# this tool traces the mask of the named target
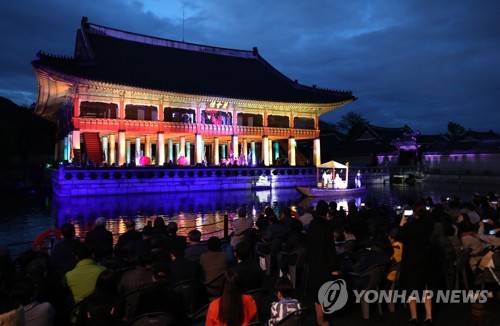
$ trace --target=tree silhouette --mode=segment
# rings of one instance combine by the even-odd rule
[[[451,139],[449,140],[456,140],[463,136],[465,132],[465,128],[461,125],[455,122],[451,122],[451,120],[448,124],[448,131],[446,135]]]
[[[367,123],[367,120],[362,117],[362,115],[351,111],[347,113],[342,116],[337,124],[337,128],[342,132],[349,137],[353,136],[356,133],[363,127],[363,125]]]

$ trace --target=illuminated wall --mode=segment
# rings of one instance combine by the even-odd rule
[[[424,170],[435,170],[443,173],[472,174],[500,174],[500,153],[496,154],[424,154],[423,158]]]

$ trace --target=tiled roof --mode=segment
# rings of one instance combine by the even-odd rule
[[[365,141],[370,140],[377,139],[384,142],[390,142],[394,139],[401,137],[404,133],[408,132],[412,132],[412,129],[406,125],[402,127],[398,128],[392,128],[376,126],[366,123],[359,131],[351,140],[356,141]]]
[[[293,81],[279,72],[260,56],[256,48],[252,51],[246,51],[218,48],[151,37],[117,30],[88,23],[84,17],[82,27],[78,34],[74,58],[60,58],[39,54],[39,59],[32,62],[35,67],[46,67],[71,76],[120,85],[178,93],[229,98],[294,103],[317,103],[328,104],[356,100],[350,91],[334,91],[305,86]]]

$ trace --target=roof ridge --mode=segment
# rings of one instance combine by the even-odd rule
[[[173,48],[184,50],[207,53],[217,55],[221,55],[251,59],[256,59],[258,55],[258,51],[256,47],[251,50],[244,50],[224,48],[186,42],[178,41],[152,36],[122,30],[87,22],[89,21],[87,17],[82,17],[82,28],[85,28],[85,32],[123,40],[158,46]]]

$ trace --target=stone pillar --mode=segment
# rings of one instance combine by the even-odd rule
[[[174,139],[170,138],[168,140],[168,162],[172,161],[173,162],[174,162],[173,147],[173,140]]]
[[[264,135],[262,139],[262,159],[263,161],[265,166],[269,166],[269,141],[268,136],[266,136]]]
[[[176,165],[179,158],[181,155],[180,143],[176,143],[175,145],[176,149],[176,156],[175,163]]]
[[[202,137],[201,140],[201,156],[203,162],[204,160],[206,164],[205,155],[205,141]]]
[[[125,163],[126,163],[126,136],[125,131],[122,131],[122,130],[118,132],[118,165],[121,166]]]
[[[180,156],[186,156],[186,141],[184,136],[181,136],[180,139]]]
[[[63,160],[68,161],[69,161],[70,155],[70,144],[69,137],[67,136],[65,136],[63,140],[64,148],[63,156]]]
[[[275,160],[274,161],[273,152],[273,141],[271,140],[268,141],[269,149],[269,166],[272,166],[273,165]]]
[[[237,161],[239,157],[238,142],[238,135],[233,135],[232,137],[233,155],[235,161]]]
[[[126,140],[126,162],[128,165],[131,161],[131,142],[130,140]]]
[[[190,141],[186,141],[185,148],[186,146],[186,154],[185,156],[187,160],[189,166],[190,164],[191,166],[191,146]]]
[[[198,164],[202,162],[203,158],[203,148],[202,135],[200,134],[196,134],[195,137],[195,163]]]
[[[165,162],[165,150],[164,133],[162,132],[158,132],[157,137],[157,157],[156,164],[160,166],[162,166]]]
[[[135,146],[136,150],[135,156],[138,157],[136,156],[140,156],[142,155],[141,146],[141,141],[140,137],[136,137],[136,142]]]
[[[109,160],[108,145],[108,138],[107,136],[103,136],[102,139],[102,148],[104,155],[104,162],[110,164]],[[87,159],[88,161],[88,158]]]
[[[145,138],[144,155],[145,156],[151,158],[151,139],[150,135],[146,135]]]
[[[110,165],[114,163],[116,164],[116,138],[115,134],[110,134],[109,137],[109,163]]]
[[[227,159],[226,150],[226,146],[227,145],[223,144],[221,146],[221,151],[222,155],[220,156],[224,159]]]
[[[257,161],[256,163],[256,156],[255,141],[251,141],[251,161],[252,165],[256,165]]]
[[[315,166],[317,166],[321,165],[321,155],[320,142],[320,138],[316,138],[314,139],[313,148],[313,160],[312,164]]]
[[[296,166],[296,157],[295,153],[296,147],[296,143],[294,137],[290,137],[288,141],[288,159],[290,166]]]
[[[274,160],[277,160],[279,157],[279,143],[280,142],[276,141],[274,142],[273,143],[273,156],[272,156]]]
[[[218,165],[220,164],[219,155],[219,138],[217,137],[215,137],[214,140],[213,160],[212,161],[214,165]]]
[[[246,161],[248,158],[248,148],[247,139],[243,139],[242,144],[242,148],[243,156],[244,154]]]
[[[73,162],[76,166],[80,166],[81,164],[81,146],[80,131],[78,130],[73,130],[72,135],[73,158]]]

